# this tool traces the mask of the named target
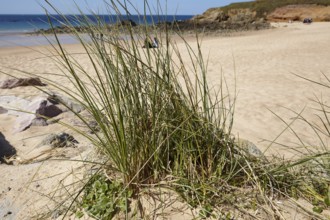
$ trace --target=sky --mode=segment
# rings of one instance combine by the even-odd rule
[[[223,6],[234,2],[253,1],[251,0],[166,0],[147,0],[153,9],[156,9],[157,2],[160,2],[162,9],[167,8],[167,12],[163,12],[158,14],[185,15],[190,15],[201,14],[209,8]],[[44,14],[44,11],[40,5],[47,7],[46,0],[0,0],[0,14]],[[111,0],[47,0],[51,3],[55,5],[58,10],[62,13],[67,14],[72,14],[77,13],[76,7],[74,3],[75,1],[85,14],[91,11],[101,14],[106,12],[104,2],[111,2]],[[143,12],[144,4],[145,0],[130,0],[134,7],[138,8],[139,12]],[[120,2],[124,2],[124,0],[120,0]],[[136,12],[131,14],[137,14]]]

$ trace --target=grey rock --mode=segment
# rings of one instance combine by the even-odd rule
[[[75,147],[78,142],[74,137],[66,133],[62,132],[61,133],[48,135],[38,146],[38,147],[42,146],[47,145],[51,146],[53,148],[60,148],[71,147]]]
[[[0,114],[3,114],[8,112],[9,111],[1,106],[0,107]]]
[[[47,126],[48,125],[47,121],[43,118],[36,118],[32,120],[31,126]]]
[[[30,78],[17,78],[9,79],[5,80],[0,83],[0,88],[3,89],[10,89],[23,86],[45,86],[45,84],[41,82],[42,81],[38,78],[36,77],[32,77]]]
[[[8,111],[7,114],[11,115],[15,115],[18,116],[22,114],[20,111],[24,110],[31,102],[25,99],[19,97],[13,96],[0,96],[0,105]]]
[[[27,106],[24,110],[25,112],[20,115],[19,116],[16,121],[14,127],[14,131],[16,132],[20,132],[25,130],[30,127],[35,119],[46,117],[49,118],[54,117],[62,113],[62,112],[63,111],[53,104],[49,102],[46,98],[38,97]]]
[[[56,211],[53,211],[51,215],[51,219],[53,220],[60,219],[58,218],[62,215],[62,211],[58,210],[54,210]]]
[[[61,104],[65,106],[65,107],[71,111],[76,112],[74,113],[79,113],[85,109],[84,107],[73,100],[67,97],[63,96],[59,94],[54,93],[50,95],[49,95],[47,99],[52,103],[55,104]]]
[[[257,146],[253,143],[247,140],[243,139],[238,139],[237,143],[238,147],[239,147],[243,150],[250,156],[252,156],[258,158],[264,158],[264,155]]]

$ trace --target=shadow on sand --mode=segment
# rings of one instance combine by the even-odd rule
[[[4,135],[0,132],[0,163],[7,163],[5,159],[3,158],[8,158],[15,155],[16,153],[16,149],[5,139]]]

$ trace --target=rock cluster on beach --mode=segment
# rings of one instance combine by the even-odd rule
[[[0,95],[0,115],[10,116],[16,118],[11,125],[13,135],[24,131],[34,126],[47,126],[61,120],[58,116],[65,112],[70,111],[75,114],[77,114],[84,110],[85,108],[71,99],[62,95],[55,93],[49,93],[45,95],[33,97],[29,100],[13,95]],[[64,132],[48,135],[38,146],[48,145],[52,148],[65,147],[74,147],[78,142],[70,135]],[[46,86],[39,78],[11,78],[0,82],[0,89],[8,91],[15,88],[18,90],[23,86],[25,87],[30,86]],[[10,163],[16,159],[9,159],[16,155],[16,151],[6,139],[0,131],[0,163]]]
[[[57,102],[54,101],[54,95],[46,97],[36,97],[31,101],[14,96],[1,96],[0,105],[0,114],[6,114],[13,115],[17,116],[14,126],[14,132],[20,132],[25,130],[32,126],[46,126],[53,123],[52,117],[53,118],[59,115],[68,109],[73,112],[78,113],[84,110],[84,107],[76,103],[72,100],[66,97],[56,94]]]

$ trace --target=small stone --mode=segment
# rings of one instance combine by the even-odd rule
[[[264,156],[264,155],[257,146],[253,143],[247,140],[243,139],[238,139],[237,143],[238,147],[239,147],[243,150],[249,155],[258,158],[263,158]]]
[[[8,112],[8,110],[1,106],[0,107],[0,114],[3,114]]]
[[[61,211],[60,210],[57,210],[53,211],[51,215],[51,219],[55,219],[54,220],[59,218],[61,214]]]
[[[13,212],[9,211],[2,217],[8,217],[6,216],[13,214],[11,213]]]
[[[59,94],[54,93],[50,95],[49,94],[48,99],[47,97],[48,101],[54,104],[61,104],[64,106],[70,111],[77,113],[79,113],[85,109],[82,105],[79,104],[75,101],[69,98]]]
[[[78,141],[74,139],[74,137],[66,133],[62,132],[61,133],[48,135],[38,146],[50,145],[53,148],[60,148],[71,147],[75,147],[75,144],[79,143]]]
[[[31,126],[47,126],[48,125],[47,121],[43,118],[35,118],[34,120],[33,118],[33,122],[32,120]]]

